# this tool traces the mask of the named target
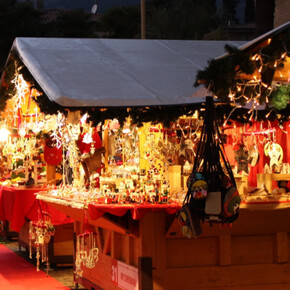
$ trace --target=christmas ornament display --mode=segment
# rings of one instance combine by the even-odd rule
[[[55,231],[55,228],[51,222],[50,213],[43,211],[38,211],[38,221],[30,221],[29,228],[29,257],[32,258],[32,242],[36,248],[36,253],[37,265],[36,270],[39,271],[40,261],[40,256],[42,262],[46,262],[46,269],[48,274],[49,263],[48,254],[48,245]]]
[[[76,249],[75,268],[75,272],[76,276],[78,276],[82,277],[82,273],[83,273],[82,267],[86,267],[91,269],[95,267],[96,263],[98,262],[98,258],[99,250],[96,246],[96,233],[93,232],[89,230],[89,227],[87,217],[87,212],[85,209],[84,224],[84,228],[86,228],[84,232],[80,234],[77,235],[76,244]]]

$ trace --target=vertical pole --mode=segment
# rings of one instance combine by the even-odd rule
[[[109,156],[108,155],[109,150],[108,147],[109,147],[108,140],[108,120],[106,120],[105,123],[105,128],[106,128],[103,133],[103,145],[105,148],[104,161],[105,169],[103,170],[107,171],[108,169],[109,164],[108,163]]]
[[[50,165],[46,164],[46,173],[47,183],[50,184],[56,184],[56,180],[55,182],[56,176],[56,166],[54,165]]]
[[[146,0],[140,0],[141,2],[141,39],[146,39]]]

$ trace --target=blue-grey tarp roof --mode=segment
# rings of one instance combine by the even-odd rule
[[[173,40],[107,39],[28,38],[16,38],[13,45],[25,65],[51,101],[55,102],[63,106],[76,107],[82,107],[93,106],[98,107],[129,106],[175,105],[201,102],[205,101],[205,90],[193,86],[198,70],[204,69],[210,60],[225,53],[224,47],[226,43],[238,47],[245,42],[221,41],[195,41]]]

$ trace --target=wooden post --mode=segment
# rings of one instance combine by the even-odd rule
[[[138,263],[139,283],[139,289],[142,290],[153,290],[152,268],[152,259],[149,257],[139,257],[138,259]]]
[[[146,0],[141,0],[141,39],[146,39]]]
[[[50,184],[54,184],[56,183],[55,178],[56,180],[56,169],[55,165],[48,165],[47,163],[46,169],[46,173],[47,183]]]
[[[103,145],[105,148],[104,161],[105,171],[109,170],[108,169],[108,148],[109,144],[108,143],[108,122],[106,119],[105,123],[105,127],[106,129],[104,130],[103,139]]]

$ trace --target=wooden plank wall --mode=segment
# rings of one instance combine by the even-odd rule
[[[96,231],[100,234],[99,242],[102,250],[99,261],[95,269],[84,270],[84,277],[104,289],[120,289],[112,283],[111,272],[112,257],[133,266],[138,267],[138,257],[152,257],[153,290],[166,289],[178,290],[187,289],[218,289],[222,290],[257,289],[290,289],[290,263],[289,259],[290,245],[290,208],[259,211],[242,210],[239,219],[234,223],[232,228],[220,228],[219,224],[211,227],[207,224],[203,224],[203,235],[195,239],[188,239],[183,237],[177,220],[175,219],[172,224],[168,225],[168,217],[165,212],[152,212],[145,215],[139,222],[139,235],[134,237],[105,229],[96,227]]]

